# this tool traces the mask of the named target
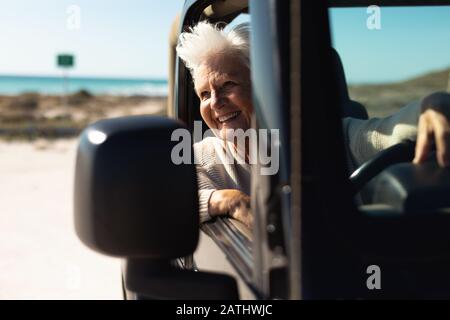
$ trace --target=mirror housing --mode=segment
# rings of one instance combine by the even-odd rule
[[[147,261],[144,259],[127,259],[123,266],[124,284],[132,299],[141,300],[202,300],[239,300],[239,294],[236,280],[231,276],[224,274],[200,271],[186,270],[172,265],[166,261]]]
[[[198,242],[199,230],[198,201],[195,164],[174,164],[171,159],[172,148],[178,143],[170,138],[175,129],[185,129],[181,122],[163,117],[139,116],[102,120],[93,124],[84,130],[80,137],[76,162],[74,197],[75,230],[78,236],[84,244],[96,251],[111,256],[129,258],[171,259],[190,255],[194,252]]]

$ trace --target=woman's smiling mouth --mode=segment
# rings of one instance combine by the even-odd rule
[[[223,116],[217,118],[218,121],[222,124],[230,121],[233,120],[241,114],[241,111],[236,111],[238,112],[233,112]]]

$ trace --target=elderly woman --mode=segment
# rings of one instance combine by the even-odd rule
[[[195,90],[200,100],[200,110],[202,118],[216,136],[207,138],[194,145],[197,167],[199,187],[200,215],[202,223],[218,215],[226,215],[241,221],[251,228],[252,216],[250,212],[250,166],[248,162],[248,148],[243,152],[233,153],[235,157],[243,156],[247,160],[231,163],[221,161],[226,148],[237,148],[235,141],[227,140],[227,131],[239,129],[248,130],[251,126],[250,119],[253,111],[250,72],[249,45],[249,27],[246,23],[239,25],[227,32],[205,22],[201,22],[189,31],[181,34],[177,48],[178,55],[190,70],[194,81]],[[349,157],[353,167],[360,165],[378,152],[406,138],[417,138],[417,145],[415,163],[425,161],[434,138],[437,147],[438,161],[441,166],[450,166],[449,152],[450,148],[449,134],[450,128],[448,118],[443,114],[450,114],[450,95],[442,93],[426,97],[421,104],[415,103],[408,105],[392,116],[380,119],[360,120],[348,118],[343,120],[344,134],[349,147]]]

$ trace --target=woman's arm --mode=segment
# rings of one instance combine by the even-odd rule
[[[450,133],[450,94],[446,93],[436,93],[426,97],[420,102],[413,102],[403,108],[393,115],[385,118],[373,118],[369,120],[363,120],[348,118],[344,119],[344,132],[350,151],[351,155],[356,166],[360,165],[371,158],[377,153],[405,139],[417,140],[416,156],[414,162],[419,163],[424,161],[428,155],[433,141],[436,143],[439,165],[444,166],[449,165],[448,155],[450,150],[450,141],[449,137]]]
[[[195,154],[198,164],[196,167],[197,172],[200,222],[203,223],[217,216],[227,216],[239,220],[249,227],[251,227],[253,219],[250,210],[250,197],[241,191],[227,188],[227,185],[221,176],[225,174],[220,166],[212,166],[202,161],[206,159],[213,162],[212,157],[209,153],[215,150],[206,150],[206,158],[203,148],[209,144],[204,144],[198,144],[194,145]]]
[[[239,190],[229,189],[223,190],[217,190],[213,192],[210,198],[209,205],[209,213],[211,217],[220,216],[229,216],[244,223],[247,227],[251,228],[253,223],[253,217],[251,213],[250,206],[250,197]]]
[[[343,120],[344,134],[354,165],[358,167],[381,151],[406,139],[415,140],[417,135],[417,125],[420,113],[420,102],[412,102],[394,114],[384,118],[372,118],[368,120],[364,120],[351,118],[346,118]]]
[[[253,222],[253,218],[250,209],[250,197],[239,190],[229,189],[217,190],[205,175],[201,167],[197,169],[199,184],[199,206],[200,222],[203,223],[217,216],[228,216],[244,223],[247,227],[251,228]]]

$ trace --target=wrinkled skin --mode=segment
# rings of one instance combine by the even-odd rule
[[[218,130],[218,136],[225,139],[227,129],[242,129],[245,131],[251,127],[251,116],[253,111],[252,98],[250,79],[250,72],[241,59],[235,57],[218,54],[210,58],[203,64],[198,69],[195,74],[195,86],[196,92],[200,100],[200,112],[202,117],[210,129],[214,129]],[[226,117],[235,114],[239,115],[226,121],[220,121],[220,117]]]
[[[229,128],[234,130],[239,129],[248,130],[251,126],[251,117],[253,110],[250,79],[250,72],[241,59],[233,56],[218,54],[206,60],[205,63],[198,68],[194,76],[196,93],[200,99],[200,112],[202,117],[210,129],[216,129],[216,135],[226,140],[226,132]],[[209,213],[212,217],[223,215],[227,215],[244,223],[247,227],[252,228],[253,218],[250,209],[250,197],[239,190],[227,189],[229,190],[218,190],[214,191],[209,201]],[[221,122],[220,118],[226,117],[238,114],[234,117]]]
[[[250,209],[250,197],[239,190],[229,189],[223,190],[217,190],[212,193],[209,204],[209,213],[212,217],[224,215],[228,215],[232,218],[240,221],[245,224],[248,228],[252,228],[253,220],[253,216]]]

